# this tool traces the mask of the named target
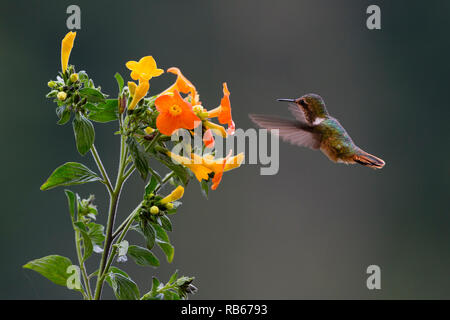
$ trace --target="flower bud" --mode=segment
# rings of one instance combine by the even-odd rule
[[[159,208],[156,206],[152,206],[150,209],[150,213],[155,215],[159,213]]]
[[[192,107],[193,111],[198,117],[202,118],[206,118],[208,117],[208,113],[204,108],[204,107],[200,105],[196,105]]]
[[[126,98],[124,94],[122,94],[119,98],[118,100],[119,114],[122,114],[126,108],[127,102]]]
[[[146,127],[144,130],[146,134],[150,135],[151,134],[156,130],[150,127]]]
[[[64,92],[59,92],[57,95],[58,100],[63,101],[67,98],[67,94]]]
[[[48,87],[53,88],[57,86],[57,83],[54,81],[49,81],[48,83]]]
[[[78,81],[79,77],[77,73],[73,73],[72,75],[71,73],[70,80],[73,84],[74,83]]]
[[[165,203],[165,207],[169,210],[173,209],[174,206],[173,203],[167,203],[166,205]]]

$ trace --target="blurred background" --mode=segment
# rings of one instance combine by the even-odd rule
[[[161,68],[176,66],[196,85],[205,106],[216,106],[222,95],[222,82],[227,80],[231,93],[234,119],[238,128],[253,128],[247,113],[266,113],[289,116],[286,105],[275,102],[276,98],[293,98],[309,92],[319,93],[325,100],[331,114],[340,120],[359,146],[385,160],[387,164],[383,170],[376,171],[360,166],[347,166],[332,163],[321,153],[280,143],[280,172],[273,176],[260,176],[260,165],[246,165],[225,175],[220,187],[205,201],[195,180],[187,187],[182,209],[173,218],[174,232],[170,235],[176,251],[173,264],[167,264],[162,253],[155,249],[162,263],[159,269],[137,267],[131,260],[122,266],[145,291],[150,290],[152,274],[165,281],[176,268],[184,275],[194,275],[199,292],[192,299],[413,299],[450,298],[450,271],[449,152],[448,98],[450,63],[450,3],[445,1],[318,1],[314,0],[278,1],[85,1],[15,1],[0,2],[0,86],[3,115],[0,119],[1,166],[0,299],[79,299],[78,294],[57,286],[38,274],[20,267],[29,260],[55,253],[76,260],[72,231],[63,187],[41,193],[39,187],[56,167],[67,161],[79,161],[96,168],[90,156],[82,157],[76,151],[71,125],[56,126],[55,104],[45,98],[48,80],[53,79],[60,68],[60,43],[66,32],[66,7],[75,3],[81,7],[81,22],[70,61],[79,70],[86,70],[104,92],[116,95],[115,71],[130,79],[124,62],[152,54]],[[115,174],[118,147],[115,124],[96,124],[96,145],[107,168]],[[127,182],[118,213],[119,219],[125,218],[141,198],[143,183],[136,175]],[[102,224],[106,219],[106,193],[102,185],[93,183],[70,188],[85,197],[95,192]],[[382,30],[366,29],[366,8],[371,4],[380,5]],[[371,263],[381,267],[381,290],[368,291],[366,269]],[[157,93],[175,80],[172,74],[152,80],[151,92]],[[104,290],[104,298],[114,298],[110,287]],[[130,233],[130,239],[140,244],[141,238]],[[92,273],[96,262],[87,266]]]

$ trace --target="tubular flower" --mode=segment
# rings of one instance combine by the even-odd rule
[[[208,129],[213,131],[224,138],[228,137],[227,136],[227,133],[225,129],[221,126],[209,121],[203,121],[203,123],[204,127]]]
[[[224,170],[226,165],[227,160],[230,156],[232,151],[231,149],[230,151],[226,158],[223,159],[220,168],[220,170],[216,171],[213,178],[212,179],[212,184],[211,188],[212,190],[216,190],[220,183],[222,179]]]
[[[210,173],[214,172],[212,170],[206,167],[201,164],[197,164],[192,161],[191,159],[184,157],[180,156],[169,151],[167,154],[173,160],[178,163],[179,163],[188,168],[193,172],[197,180],[200,182],[203,180],[208,180],[209,178],[209,173]]]
[[[231,113],[230,93],[226,83],[223,83],[223,95],[220,106],[208,112],[208,118],[218,117],[219,123],[228,125],[227,133],[231,135],[235,133],[235,125]]]
[[[155,101],[156,110],[160,111],[156,121],[156,125],[160,132],[169,136],[176,130],[181,128],[192,129],[201,122],[197,115],[193,112],[191,104],[187,102],[182,98],[176,89],[172,95],[160,95]]]
[[[215,142],[211,129],[207,129],[203,135],[203,141],[206,148],[213,148],[215,144]]]
[[[211,189],[216,190],[221,181],[224,172],[231,170],[240,166],[244,159],[244,155],[245,154],[241,153],[235,156],[231,157],[232,150],[230,150],[228,155],[224,158],[220,159],[214,159],[214,156],[210,154],[202,157],[196,154],[192,154],[193,162],[203,166],[209,169],[214,172],[214,176],[212,179],[212,183]]]
[[[173,192],[161,200],[160,201],[161,204],[166,204],[177,200],[183,197],[184,192],[184,188],[182,186],[178,186]]]
[[[135,92],[134,93],[133,98],[129,106],[128,105],[128,110],[132,110],[135,108],[139,101],[143,99],[146,95],[149,89],[149,82],[147,81],[140,81],[138,86],[135,88]]]
[[[131,98],[132,97],[133,97],[137,87],[137,84],[135,82],[129,81],[127,85],[128,85],[129,90]]]
[[[176,90],[182,93],[187,94],[189,93],[191,98],[191,104],[194,105],[200,104],[199,97],[195,87],[181,72],[179,68],[173,67],[171,67],[166,71],[177,75],[177,78],[174,84],[167,89],[163,92],[162,91],[161,95],[169,94],[167,93],[172,93]]]
[[[140,62],[134,61],[127,61],[126,66],[131,72],[131,77],[133,80],[148,81],[153,77],[160,76],[165,71],[161,69],[158,69],[155,61],[152,56],[145,56],[138,61]]]
[[[191,155],[193,159],[193,163],[200,164],[210,169],[215,172],[220,171],[223,164],[223,160],[226,160],[224,170],[225,172],[239,167],[242,163],[244,159],[244,153],[239,153],[238,155],[231,157],[231,149],[229,155],[225,158],[215,159],[213,155],[211,154],[204,155],[203,157],[199,155],[194,153]]]
[[[76,32],[69,31],[66,35],[62,41],[61,52],[61,59],[62,73],[66,72],[71,51],[73,47],[75,36],[76,38]]]

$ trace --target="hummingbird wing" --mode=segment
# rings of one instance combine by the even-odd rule
[[[308,147],[314,149],[318,149],[320,146],[320,136],[317,134],[312,132],[310,127],[306,123],[303,123],[297,120],[293,120],[280,118],[268,115],[264,115],[250,114],[249,116],[252,121],[260,127],[268,130],[275,134],[274,130],[278,129],[278,134],[283,140],[291,143],[298,146],[303,146]]]

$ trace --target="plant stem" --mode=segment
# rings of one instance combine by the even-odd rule
[[[82,273],[83,280],[85,284],[85,291],[87,291],[87,298],[92,301],[92,294],[90,286],[89,279],[87,275],[85,265],[82,259],[82,256],[80,242],[81,238],[80,237],[80,233],[76,228],[74,224],[75,235],[75,239],[77,255],[79,263],[81,273]]]
[[[162,134],[158,131],[154,138],[153,139],[150,143],[145,149],[146,152],[148,152],[159,139],[161,135]],[[127,178],[134,172],[135,168],[135,164],[133,163],[125,174],[126,179]],[[153,176],[154,172],[149,166],[149,170],[152,174]]]
[[[110,196],[110,204],[109,208],[107,225],[106,229],[107,229],[106,237],[98,274],[95,293],[94,299],[96,300],[100,299],[104,279],[103,275],[111,246],[113,238],[112,237],[113,230],[115,218],[116,213],[122,187],[125,180],[123,174],[124,174],[126,155],[127,157],[127,150],[124,136],[121,136],[121,140],[120,157],[118,173],[115,187]]]
[[[172,172],[165,177],[159,184],[155,189],[154,191],[155,193],[159,191],[163,185],[169,181],[171,177],[172,178],[175,174],[176,173],[172,171]]]
[[[91,148],[91,152],[97,165],[97,166],[101,172],[102,176],[103,176],[104,182],[107,188],[110,195],[114,192],[113,191],[112,185],[106,171],[98,153],[96,148],[94,144],[93,144]]]
[[[138,211],[141,207],[142,203],[140,203],[132,212],[123,222],[116,230],[113,234],[113,238],[114,240],[125,227],[128,223],[129,220],[134,218]]]
[[[127,221],[119,237],[116,242],[116,244],[120,243],[124,238],[134,220],[134,218],[138,212],[141,205],[139,205],[130,215],[126,220]],[[103,281],[108,271],[117,252],[117,248],[118,247],[114,246],[106,264],[106,266],[102,275]]]

